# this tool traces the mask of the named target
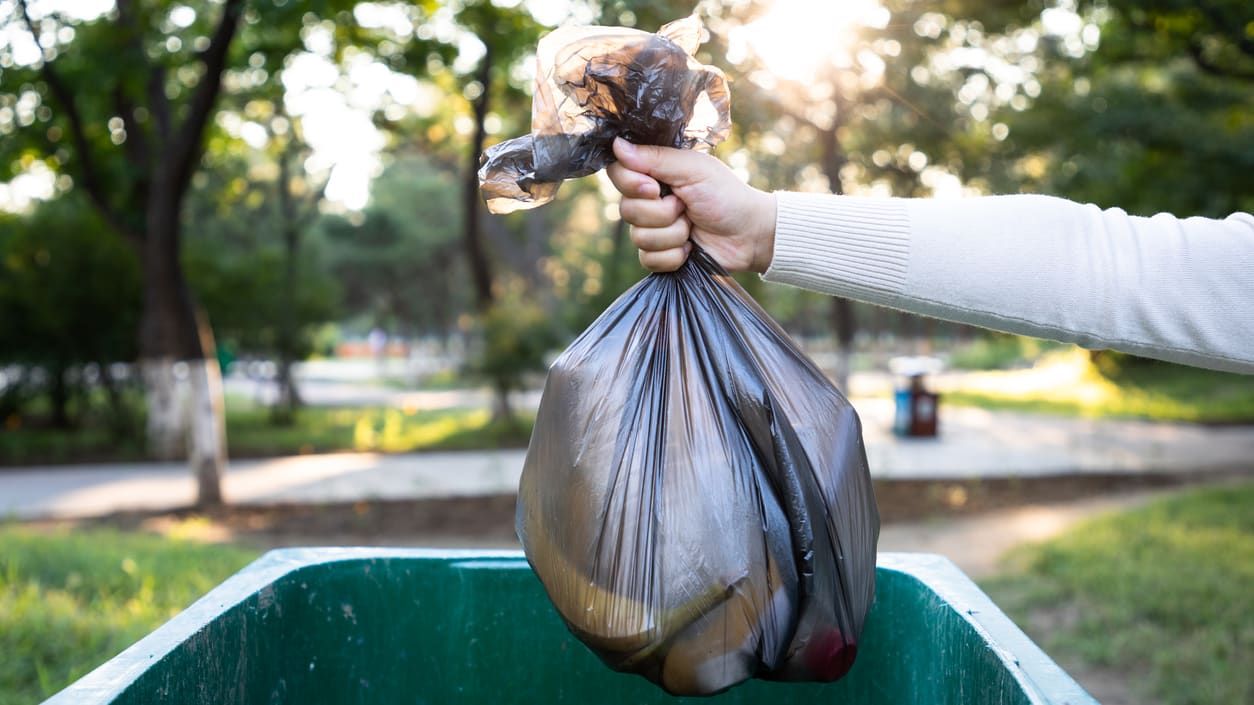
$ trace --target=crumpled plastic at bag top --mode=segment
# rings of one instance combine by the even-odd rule
[[[621,297],[551,365],[520,484],[516,526],[528,559],[568,628],[613,669],[639,673],[676,695],[711,695],[752,677],[782,680],[835,680],[852,666],[866,613],[873,599],[879,520],[857,415],[851,405],[773,320],[701,248],[697,248],[678,272],[650,275]]]
[[[730,129],[730,96],[726,78],[718,68],[703,65],[693,58],[705,28],[696,15],[664,25],[656,34],[623,27],[562,27],[542,38],[537,49],[537,75],[533,102],[531,134],[499,143],[485,151],[478,177],[489,212],[500,214],[536,207],[552,201],[562,180],[593,174],[613,161],[612,142],[618,136],[634,143],[707,150],[725,139]]]

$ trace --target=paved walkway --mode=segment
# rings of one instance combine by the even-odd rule
[[[1128,421],[1094,421],[957,408],[943,408],[941,438],[921,440],[895,438],[888,430],[893,409],[887,400],[856,400],[861,415],[872,474],[878,477],[943,479],[981,477],[1035,476],[1071,472],[1115,472],[1144,473],[1254,469],[1254,427],[1208,427]],[[525,454],[522,450],[383,455],[363,452],[235,461],[223,481],[226,500],[237,503],[332,502],[498,494],[515,491]],[[84,517],[120,510],[175,508],[193,503],[195,487],[189,472],[182,463],[134,463],[0,470],[0,517]]]
[[[1136,507],[1179,490],[1154,490],[1107,495],[1099,497],[1024,506],[984,513],[968,517],[946,517],[922,521],[892,523],[882,526],[878,549],[884,551],[927,552],[945,555],[975,580],[999,573],[1002,559],[1010,549],[1024,543],[1046,541],[1059,535],[1077,523],[1099,515]]]

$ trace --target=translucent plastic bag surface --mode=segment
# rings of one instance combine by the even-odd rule
[[[751,677],[787,680],[834,680],[851,668],[866,612],[873,598],[878,517],[857,415],[849,403],[766,313],[698,247],[678,272],[651,275],[623,295],[566,350],[550,369],[520,484],[517,527],[526,555],[571,631],[614,669],[642,674],[674,694],[713,694]],[[728,94],[721,74],[690,59],[700,38],[701,23],[692,18],[665,26],[657,35],[620,28],[563,29],[541,40],[533,133],[491,148],[479,177],[491,210],[500,213],[551,201],[561,180],[594,172],[611,161],[610,143],[620,134],[633,142],[705,149],[728,133]]]
[[[700,43],[704,27],[698,18],[694,16],[663,26],[657,34],[621,27],[562,27],[543,37],[537,50],[537,79],[533,99],[532,134],[499,143],[486,151],[478,177],[490,211],[499,214],[535,207],[552,201],[562,180],[594,173],[613,161],[612,140],[620,136],[634,143],[706,150],[724,140],[730,130],[730,102],[726,79],[719,69],[701,64],[692,57]]]
[[[517,526],[526,554],[569,628],[612,668],[640,673],[675,694],[710,694],[753,676],[787,680],[833,680],[851,667],[865,615],[873,597],[878,518],[858,417],[849,403],[767,314],[705,254],[697,249],[679,272],[651,275],[622,296],[568,348],[550,369],[520,485]]]

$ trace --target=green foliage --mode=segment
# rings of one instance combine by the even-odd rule
[[[1010,136],[994,156],[1011,167],[998,187],[1051,193],[1144,215],[1161,212],[1218,217],[1254,208],[1254,195],[1242,184],[1254,168],[1254,51],[1248,36],[1249,6],[1239,0],[1209,0],[1199,3],[1125,1],[1081,4],[1080,12],[1102,30],[1099,47],[1075,59],[1060,52],[1057,43],[1042,43],[1041,94],[1027,111],[1004,110],[998,117],[1009,125]]]
[[[273,242],[273,232],[263,232],[245,244],[223,247],[224,237],[190,237],[184,255],[184,264],[190,284],[204,307],[220,344],[226,344],[242,353],[261,354],[277,354],[279,350],[278,323],[283,315],[282,301],[285,285],[283,277],[284,256],[279,243]],[[295,317],[300,336],[293,354],[300,360],[313,352],[317,327],[334,316],[337,309],[338,282],[325,271],[316,252],[306,252],[300,257],[295,294]],[[249,221],[240,220],[218,223],[220,229],[235,227],[244,230]]]
[[[1096,350],[1090,352],[1090,359],[1095,370],[1104,377],[1116,382],[1123,381],[1134,382],[1138,377],[1145,378],[1147,371],[1158,370],[1165,370],[1170,374],[1170,368],[1175,367],[1172,363],[1140,357],[1126,353],[1110,350]]]
[[[86,404],[73,402],[87,393],[86,365],[114,391],[120,383],[107,377],[110,363],[134,360],[137,344],[136,327],[140,311],[139,273],[135,255],[121,241],[104,233],[106,227],[77,197],[67,196],[40,204],[32,213],[0,215],[0,348],[0,366],[14,365],[0,382],[0,423],[25,425],[46,420],[31,417],[32,403],[44,398],[52,400],[45,415],[58,427],[74,424],[73,410],[85,411]],[[108,421],[103,428],[116,440],[136,428],[132,408],[119,402],[103,413]]]
[[[344,305],[350,315],[365,316],[382,325],[393,326],[406,333],[450,332],[471,296],[461,262],[458,236],[461,225],[458,187],[451,175],[426,158],[414,156],[396,160],[374,183],[369,204],[356,220],[337,216],[326,217],[318,226],[316,235],[325,249],[327,265],[344,291]]]
[[[201,109],[196,88],[208,80],[201,76],[202,58],[224,12],[220,7],[197,6],[188,26],[178,26],[169,19],[171,3],[161,0],[127,3],[124,12],[111,12],[90,20],[74,20],[61,16],[31,15],[42,31],[47,65],[17,63],[10,42],[0,48],[0,105],[13,106],[25,96],[35,104],[30,119],[19,118],[4,124],[5,139],[0,141],[0,179],[9,180],[39,160],[55,172],[72,175],[75,187],[91,190],[95,207],[108,211],[115,228],[141,236],[145,229],[145,206],[157,161],[173,162],[189,122]],[[288,54],[302,48],[301,33],[306,25],[331,17],[337,38],[345,42],[360,41],[366,34],[353,22],[353,0],[315,0],[311,2],[247,3],[225,64],[227,72],[238,72],[230,84],[244,86],[279,72]],[[27,28],[21,12],[10,12],[0,19],[0,26],[16,34],[26,34]],[[183,180],[181,174],[166,174],[166,179]]]
[[[499,298],[480,319],[481,347],[469,366],[472,373],[489,381],[497,391],[521,390],[526,373],[545,369],[547,354],[559,344],[558,330],[549,312],[519,291]]]
[[[37,532],[13,526],[0,526],[0,654],[0,705],[24,705],[48,697],[158,626],[255,557],[253,552],[234,547],[198,545],[152,536],[94,530]]]
[[[129,360],[135,355],[135,329],[139,306],[139,275],[135,255],[119,241],[104,234],[105,226],[76,198],[68,197],[40,204],[29,216],[7,215],[0,222],[0,321],[0,362],[28,362],[57,361],[64,365],[72,363]]]
[[[1254,539],[1254,483],[1185,493],[1137,510],[1101,518],[1076,527],[1058,539],[1018,550],[1011,558],[1012,573],[984,585],[998,604],[1007,609],[1045,649],[1063,661],[1125,674],[1141,696],[1168,705],[1193,705],[1250,702],[1254,695],[1254,673],[1247,664],[1254,645]]]

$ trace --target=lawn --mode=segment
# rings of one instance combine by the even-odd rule
[[[152,536],[104,531],[76,531],[72,533],[37,533],[14,526],[0,526],[0,656],[0,705],[28,705],[46,698],[112,656],[165,621],[254,558],[256,553],[235,547],[203,545]]]
[[[1098,418],[1125,418],[1206,423],[1254,423],[1254,376],[1228,374],[1174,365],[1150,365],[1128,368],[1111,377],[1102,375],[1089,361],[1085,351],[1073,350],[1048,354],[1031,370],[987,372],[968,375],[956,387],[942,390],[944,404]]]
[[[229,403],[227,416],[228,438],[231,454],[236,457],[343,451],[373,451],[393,453],[429,450],[455,450],[525,446],[529,440],[534,419],[531,415],[521,416],[514,422],[492,421],[490,411],[482,409],[450,409],[427,411],[384,408],[335,408],[313,407],[301,410],[292,425],[271,424],[269,410],[244,403]]]
[[[531,415],[519,414],[516,423],[493,421],[487,410],[458,408],[437,410],[309,407],[301,410],[292,424],[273,424],[269,411],[246,400],[227,398],[227,421],[229,452],[232,457],[251,457],[338,451],[404,452],[430,450],[453,450],[526,446],[534,419]],[[73,430],[17,426],[0,432],[0,465],[11,465],[144,459],[139,435],[119,441],[99,426],[89,422]]]
[[[1201,490],[1170,498],[1137,510],[1093,520],[1048,543],[1020,548],[1009,557],[1009,573],[982,586],[1065,668],[1081,667],[1118,673],[1145,701],[1173,705],[1254,703],[1254,525],[1254,482],[1239,486]]]

